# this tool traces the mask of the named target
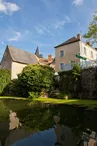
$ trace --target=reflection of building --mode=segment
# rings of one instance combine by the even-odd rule
[[[2,59],[0,67],[3,69],[7,69],[11,71],[11,79],[17,78],[17,75],[22,72],[23,68],[27,66],[29,64],[37,64],[44,65],[48,65],[54,68],[54,58],[53,60],[52,55],[48,55],[48,58],[43,58],[43,57],[39,52],[39,48],[37,48],[35,54],[30,53],[20,49],[18,49],[14,47],[8,45],[6,48],[5,52]]]
[[[59,145],[62,146],[76,146],[76,140],[75,142],[74,136],[71,129],[68,127],[64,125],[57,124],[55,128],[55,132],[57,137],[57,143],[61,144]]]
[[[64,65],[69,64],[71,64],[73,62],[82,62],[83,60],[84,59],[78,58],[76,57],[76,53],[77,54],[87,59],[87,61],[92,60],[93,60],[97,59],[97,49],[93,49],[90,44],[90,42],[84,43],[81,39],[81,35],[79,34],[78,33],[77,37],[73,37],[68,40],[65,42],[55,47],[55,56],[56,60],[55,65],[55,69],[57,72],[63,70],[64,70]]]

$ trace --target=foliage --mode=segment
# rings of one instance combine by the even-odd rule
[[[76,94],[76,92],[78,92],[79,83],[81,71],[81,69],[79,65],[75,64],[73,67],[73,69],[69,71],[65,71],[58,74],[60,74],[60,84],[59,82],[60,86],[60,91],[71,97],[72,96],[73,98]]]
[[[6,69],[0,69],[0,93],[1,95],[4,89],[9,83],[11,78],[10,71]]]
[[[64,92],[60,91],[62,92],[59,92],[55,90],[52,90],[54,91],[50,92],[49,97],[51,98],[60,99],[64,99],[68,98],[68,95]]]
[[[38,93],[42,91],[44,89],[46,89],[46,91],[49,91],[52,86],[53,86],[54,70],[54,69],[48,66],[38,65],[30,65],[26,66],[23,70],[21,74],[19,74],[18,79],[22,89],[21,91],[23,96],[28,97],[30,92],[32,92],[33,95],[33,92],[38,92]]]
[[[94,14],[92,22],[91,21],[88,27],[88,31],[84,36],[84,38],[90,39],[92,43],[92,44],[97,43],[97,11],[95,11]]]
[[[5,96],[5,95],[8,96],[13,96],[22,97],[22,93],[21,95],[22,91],[21,93],[21,87],[18,79],[15,79],[11,81],[10,82],[4,89],[2,94]]]
[[[72,79],[73,77],[74,81],[78,81],[81,73],[81,69],[79,65],[78,64],[74,64],[72,72]]]
[[[39,97],[40,95],[40,93],[38,92],[29,92],[29,99],[34,99]]]

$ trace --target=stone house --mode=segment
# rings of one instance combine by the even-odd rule
[[[17,76],[23,69],[23,68],[29,64],[38,64],[38,59],[36,55],[30,53],[23,50],[18,49],[8,45],[6,48],[6,49],[1,62],[1,68],[3,69],[7,69],[11,71],[11,79],[13,79],[17,78]]]
[[[18,49],[9,45],[7,45],[7,46],[2,59],[1,62],[1,68],[3,69],[7,69],[11,71],[11,79],[16,79],[18,74],[22,72],[23,68],[27,66],[29,64],[35,64],[50,65],[47,63],[50,63],[54,60],[50,58],[50,61],[49,58],[45,59],[43,58],[39,58],[34,54],[30,53],[20,49]]]

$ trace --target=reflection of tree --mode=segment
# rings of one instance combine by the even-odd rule
[[[18,115],[20,119],[20,120],[22,123],[22,125],[32,131],[33,130],[35,131],[44,130],[52,127],[54,123],[52,119],[52,118],[54,114],[54,110],[51,106],[49,107],[42,107],[42,106],[40,103],[39,105],[32,107],[34,108],[25,109],[18,111]]]
[[[3,117],[3,121],[5,121],[7,119],[8,115],[8,110],[11,109],[16,112],[24,129],[26,128],[31,131],[31,133],[39,131],[42,131],[50,128],[54,126],[53,116],[58,115],[59,112],[60,114],[60,121],[58,124],[62,125],[66,125],[66,126],[71,128],[77,139],[77,141],[81,139],[82,133],[87,126],[88,124],[88,128],[91,127],[91,129],[95,127],[96,130],[96,120],[92,120],[93,119],[93,117],[90,117],[90,114],[85,115],[85,113],[88,113],[88,111],[84,112],[84,108],[82,107],[71,106],[67,105],[63,105],[47,104],[43,104],[38,102],[30,104],[29,105],[30,101],[9,100],[3,100],[3,102],[2,106],[4,110],[6,107],[6,116],[3,111],[2,113]],[[89,121],[88,120],[88,118],[90,118]],[[0,133],[1,135],[1,130]]]

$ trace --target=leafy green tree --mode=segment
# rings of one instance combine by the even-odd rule
[[[21,85],[22,90],[20,91],[24,94],[22,95],[27,97],[29,96],[29,92],[31,96],[31,92],[36,92],[40,93],[44,88],[47,91],[49,91],[53,84],[54,73],[54,69],[48,66],[38,65],[29,65],[27,66],[23,69],[23,70],[21,74],[20,73],[18,77],[19,81],[19,82]]]
[[[84,38],[86,38],[92,41],[90,42],[93,44],[97,43],[97,10],[94,12],[93,19],[90,23],[88,27],[88,31],[84,36]]]
[[[4,89],[10,82],[11,78],[10,71],[6,69],[0,69],[0,95],[1,95]]]

